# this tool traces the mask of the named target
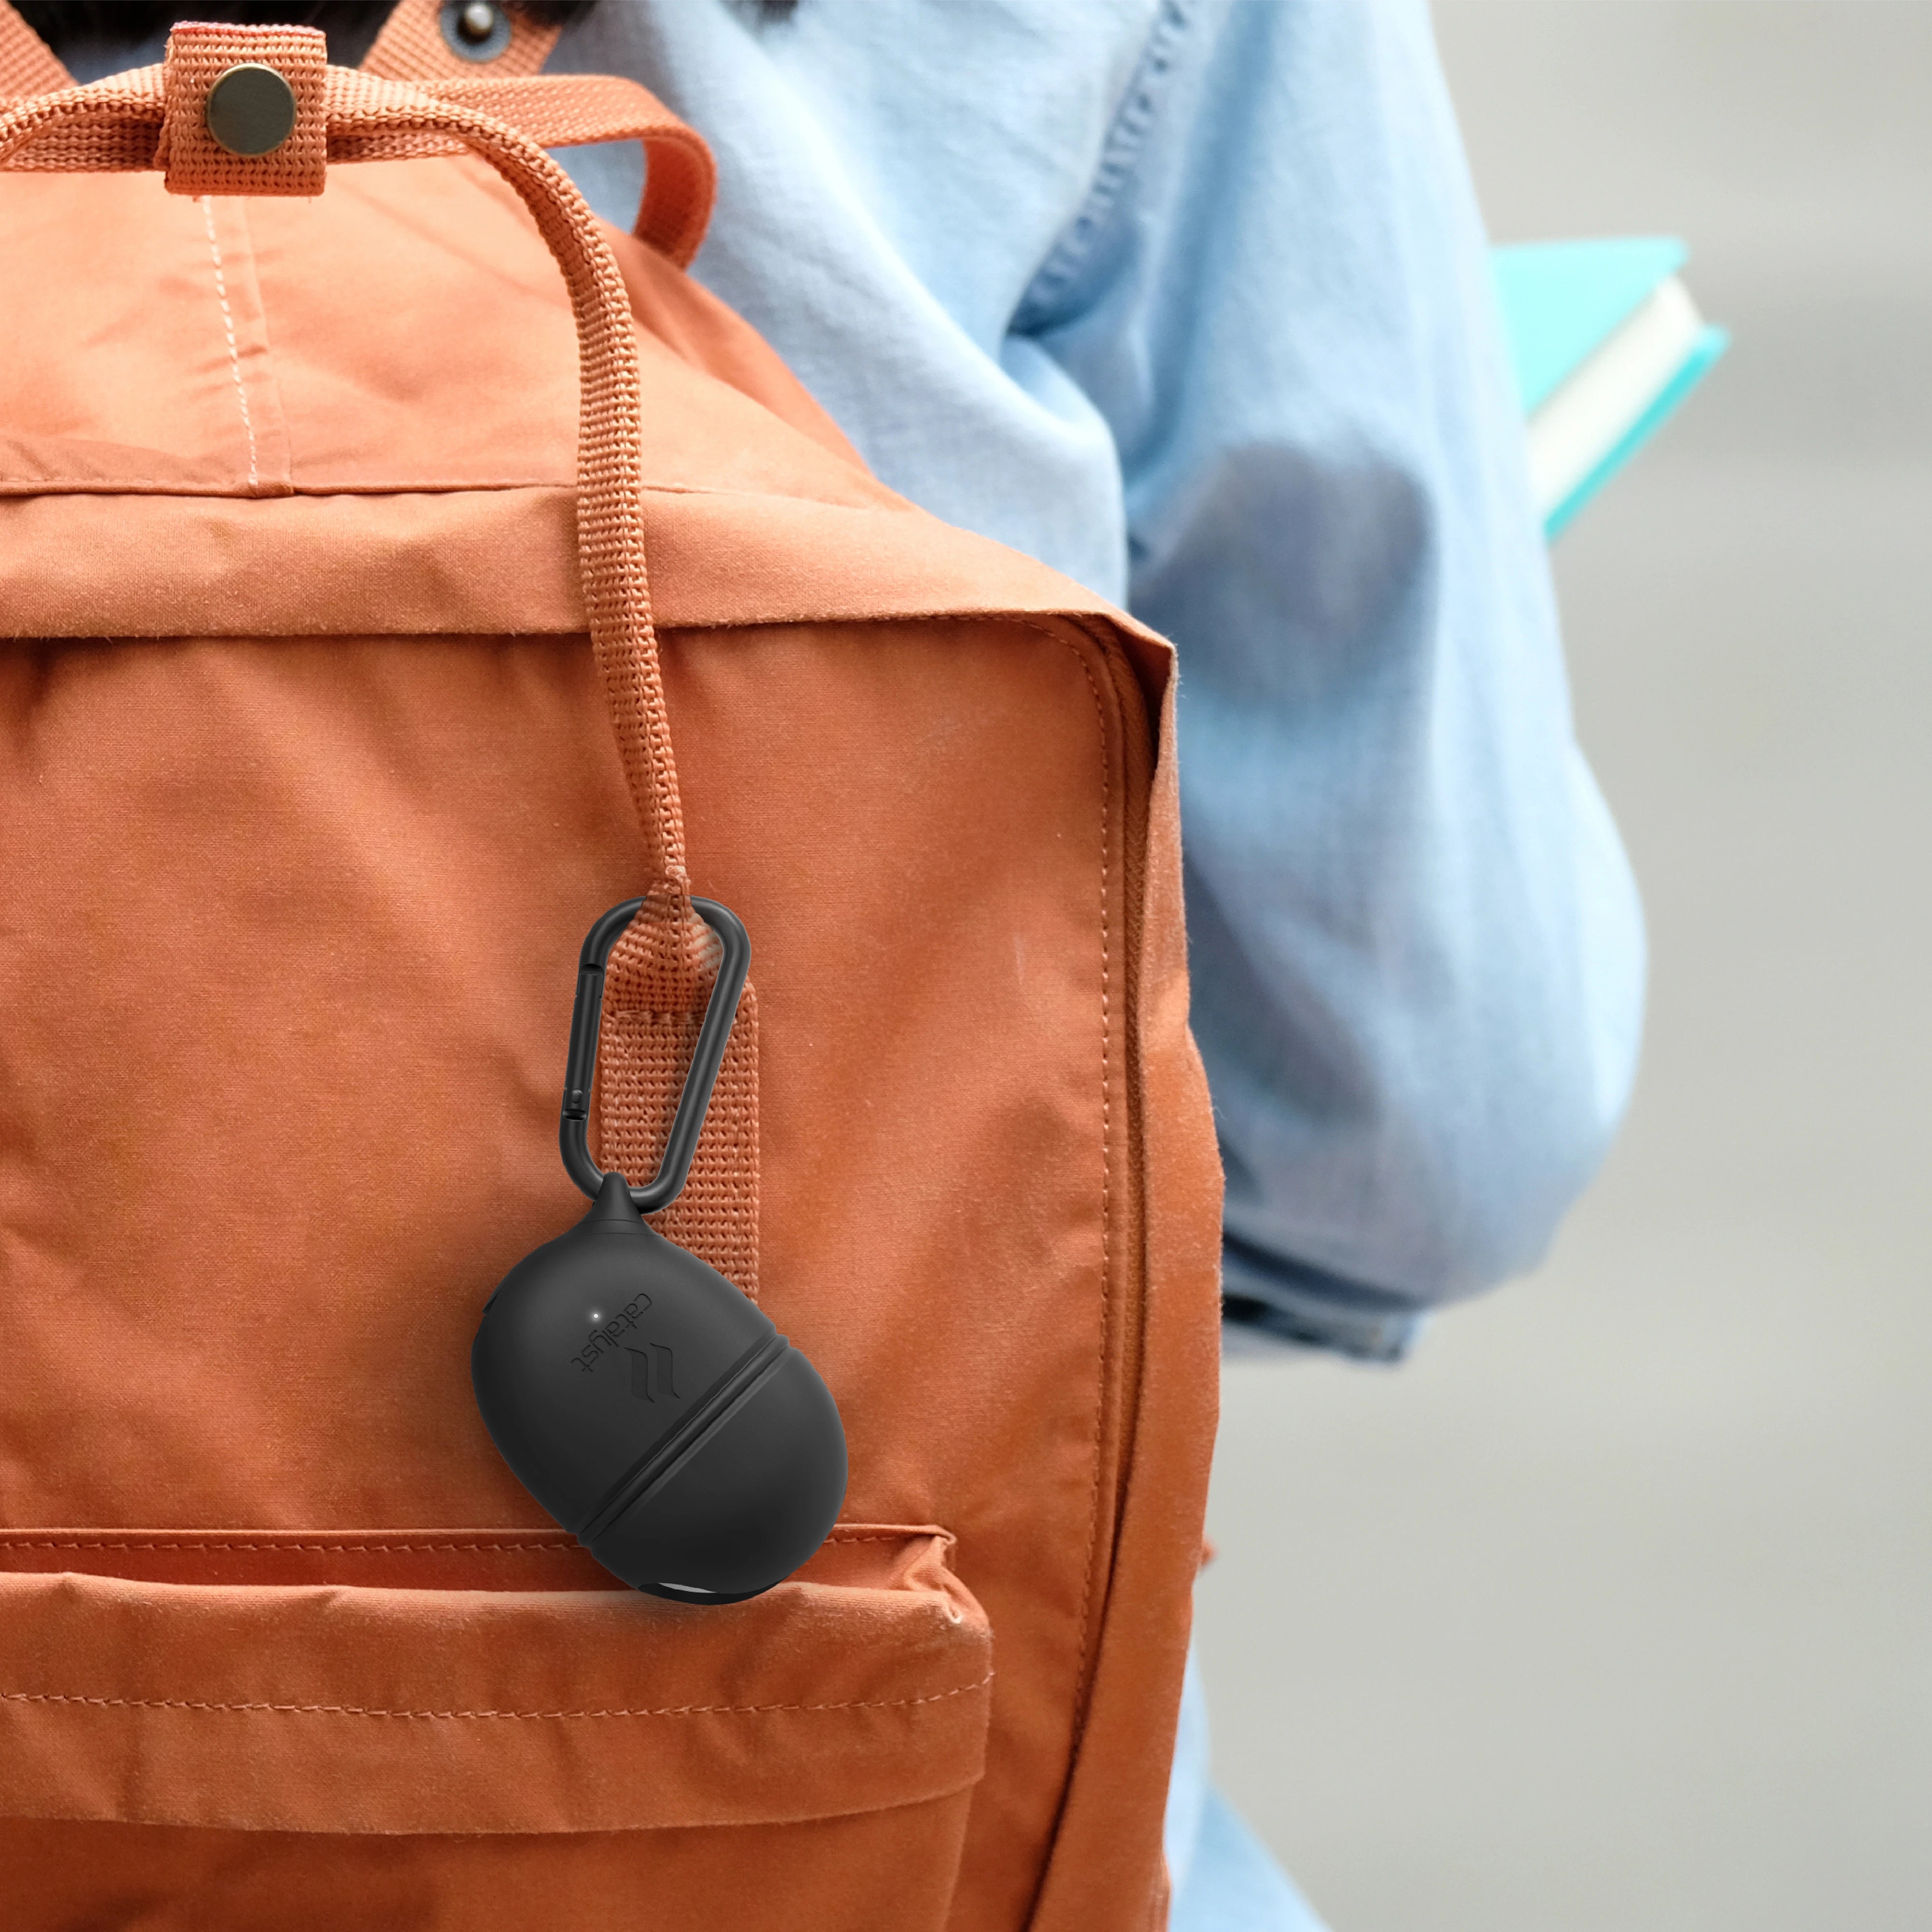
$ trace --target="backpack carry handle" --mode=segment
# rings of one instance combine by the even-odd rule
[[[716,163],[708,143],[643,86],[627,79],[596,76],[499,76],[492,74],[433,79],[416,83],[433,98],[485,113],[524,132],[540,148],[601,144],[632,140],[640,142],[646,158],[645,183],[632,234],[682,268],[689,266],[707,232],[716,196]],[[452,140],[450,152],[463,145]]]
[[[604,684],[622,766],[644,836],[651,900],[670,902],[676,924],[689,925],[684,828],[650,597],[643,530],[642,380],[629,302],[620,268],[587,205],[562,169],[528,135],[490,115],[414,86],[326,66],[325,38],[317,30],[188,24],[174,30],[164,64],[20,104],[0,114],[0,166],[88,172],[164,168],[170,191],[188,194],[319,194],[328,163],[413,158],[460,144],[490,164],[524,202],[564,277],[576,322],[580,365],[578,508],[580,572],[591,641]],[[291,133],[272,151],[248,156],[224,147],[208,128],[208,98],[216,84],[241,67],[273,68],[294,99]]]

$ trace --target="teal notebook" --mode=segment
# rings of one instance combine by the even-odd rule
[[[1556,536],[1672,415],[1723,353],[1730,338],[1700,316],[1678,276],[1688,252],[1672,238],[1620,238],[1500,247],[1492,252],[1492,273],[1504,317],[1515,382],[1528,423],[1532,470],[1547,535]]]

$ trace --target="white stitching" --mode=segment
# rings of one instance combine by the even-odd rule
[[[216,288],[226,337],[231,374],[238,397],[248,452],[248,481],[251,488],[259,487],[259,470],[256,436],[246,390],[239,365],[238,348],[226,289],[223,262],[215,227],[211,196],[199,196],[211,251]]]

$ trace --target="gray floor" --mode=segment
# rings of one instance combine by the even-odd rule
[[[1442,1320],[1412,1366],[1386,1375],[1324,1365],[1230,1369],[1211,1525],[1223,1552],[1202,1588],[1203,1641],[1222,1780],[1340,1932],[1916,1932],[1932,1922],[1932,1022],[1927,1016],[1932,641],[1920,564],[1932,556],[1932,6],[1860,0],[1441,0],[1438,24],[1492,230],[1500,239],[1570,232],[1681,232],[1694,242],[1695,292],[1738,335],[1734,355],[1672,430],[1574,527],[1557,560],[1582,734],[1624,826],[1647,894],[1654,960],[1651,1031],[1638,1099],[1621,1147],[1539,1275]]]

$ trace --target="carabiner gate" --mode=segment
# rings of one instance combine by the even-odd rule
[[[717,902],[693,897],[691,907],[720,938],[723,950],[684,1085],[656,1174],[647,1186],[630,1186],[632,1201],[641,1214],[655,1213],[676,1199],[686,1183],[748,970],[750,946],[745,926],[730,910]],[[588,1121],[608,956],[617,940],[646,902],[638,898],[615,907],[598,921],[586,938],[580,955],[560,1130],[562,1159],[570,1178],[586,1195],[595,1200],[606,1177],[591,1159],[588,1146]]]

